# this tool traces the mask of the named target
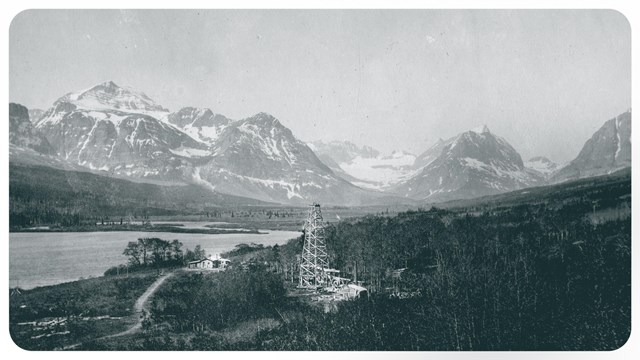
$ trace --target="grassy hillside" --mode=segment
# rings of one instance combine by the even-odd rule
[[[171,186],[140,183],[106,177],[87,172],[61,170],[48,167],[10,163],[9,181],[10,201],[10,226],[17,226],[47,223],[81,222],[87,219],[93,219],[109,216],[125,216],[129,215],[140,217],[155,215],[188,214],[221,207],[265,204],[255,200],[214,193],[196,185],[177,185]]]
[[[482,209],[494,208],[501,206],[511,206],[523,204],[557,203],[583,197],[587,194],[596,207],[606,207],[616,202],[619,196],[625,196],[630,199],[631,168],[626,168],[611,174],[588,178],[552,185],[529,188],[501,194],[488,196],[467,200],[457,200],[435,204],[438,208],[463,209],[475,208]]]

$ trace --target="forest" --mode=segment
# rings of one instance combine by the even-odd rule
[[[172,283],[156,301],[145,333],[126,343],[93,345],[108,348],[255,350],[611,350],[621,347],[629,337],[631,321],[631,216],[626,210],[630,201],[630,177],[617,175],[582,184],[578,189],[559,196],[554,187],[508,204],[492,203],[486,207],[479,203],[466,207],[403,212],[395,216],[372,216],[328,225],[327,242],[331,266],[369,289],[369,296],[358,300],[342,302],[328,312],[301,297],[283,296],[283,287],[291,293],[296,286],[302,238],[294,239],[282,246],[264,247],[250,245],[240,246],[233,251],[241,261],[254,266],[239,267],[211,279],[193,276]],[[249,322],[266,321],[272,322],[240,340],[224,335]],[[575,188],[575,183],[562,186]]]

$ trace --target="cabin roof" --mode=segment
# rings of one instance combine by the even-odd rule
[[[367,289],[363,287],[353,284],[348,284],[347,286],[352,289],[356,290],[360,292],[361,291],[366,291]]]
[[[215,260],[213,260],[208,258],[204,258],[204,259],[197,260],[189,262],[189,264],[192,264],[201,262],[206,260],[213,261]]]

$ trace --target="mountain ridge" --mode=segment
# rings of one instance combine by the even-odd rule
[[[550,182],[557,183],[581,178],[601,175],[613,172],[620,169],[631,166],[631,108],[629,110],[607,121],[586,141],[578,155],[568,164],[564,167],[560,169],[551,176]]]
[[[49,140],[57,156],[70,163],[96,171],[102,171],[109,176],[175,183],[198,184],[209,190],[271,202],[304,204],[315,201],[340,205],[358,205],[393,196],[361,189],[337,175],[316,156],[314,152],[275,117],[263,112],[238,120],[233,120],[205,108],[186,107],[172,113],[141,92],[120,87],[112,82],[106,82],[82,91],[68,94],[56,100],[34,127]]]
[[[239,120],[231,119],[208,108],[184,107],[172,113],[142,92],[107,81],[84,90],[66,94],[58,99],[35,121],[30,121],[29,109],[10,103],[10,127],[11,161],[24,154],[29,162],[67,169],[81,168],[108,176],[138,181],[177,184],[196,184],[208,191],[284,204],[305,204],[313,201],[337,205],[356,205],[391,202],[435,202],[484,196],[523,188],[612,172],[631,165],[630,110],[608,121],[588,140],[576,158],[563,168],[543,156],[534,157],[525,162],[517,151],[503,138],[491,132],[486,124],[444,140],[440,139],[418,156],[401,151],[385,156],[371,146],[360,146],[344,141],[320,141],[305,143],[299,139],[273,115],[263,112]],[[31,111],[37,117],[41,112]]]

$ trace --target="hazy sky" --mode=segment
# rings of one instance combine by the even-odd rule
[[[347,140],[372,146],[386,152],[398,149],[419,153],[436,140],[485,124],[494,132],[506,138],[526,158],[541,154],[560,162],[572,159],[595,130],[607,120],[631,107],[631,67],[630,28],[625,17],[615,11],[492,11],[376,10],[366,11],[108,11],[26,11],[15,17],[10,30],[10,101],[45,109],[60,96],[109,80],[141,90],[172,112],[184,106],[208,107],[231,118],[243,118],[262,111],[271,113],[303,140]]]

